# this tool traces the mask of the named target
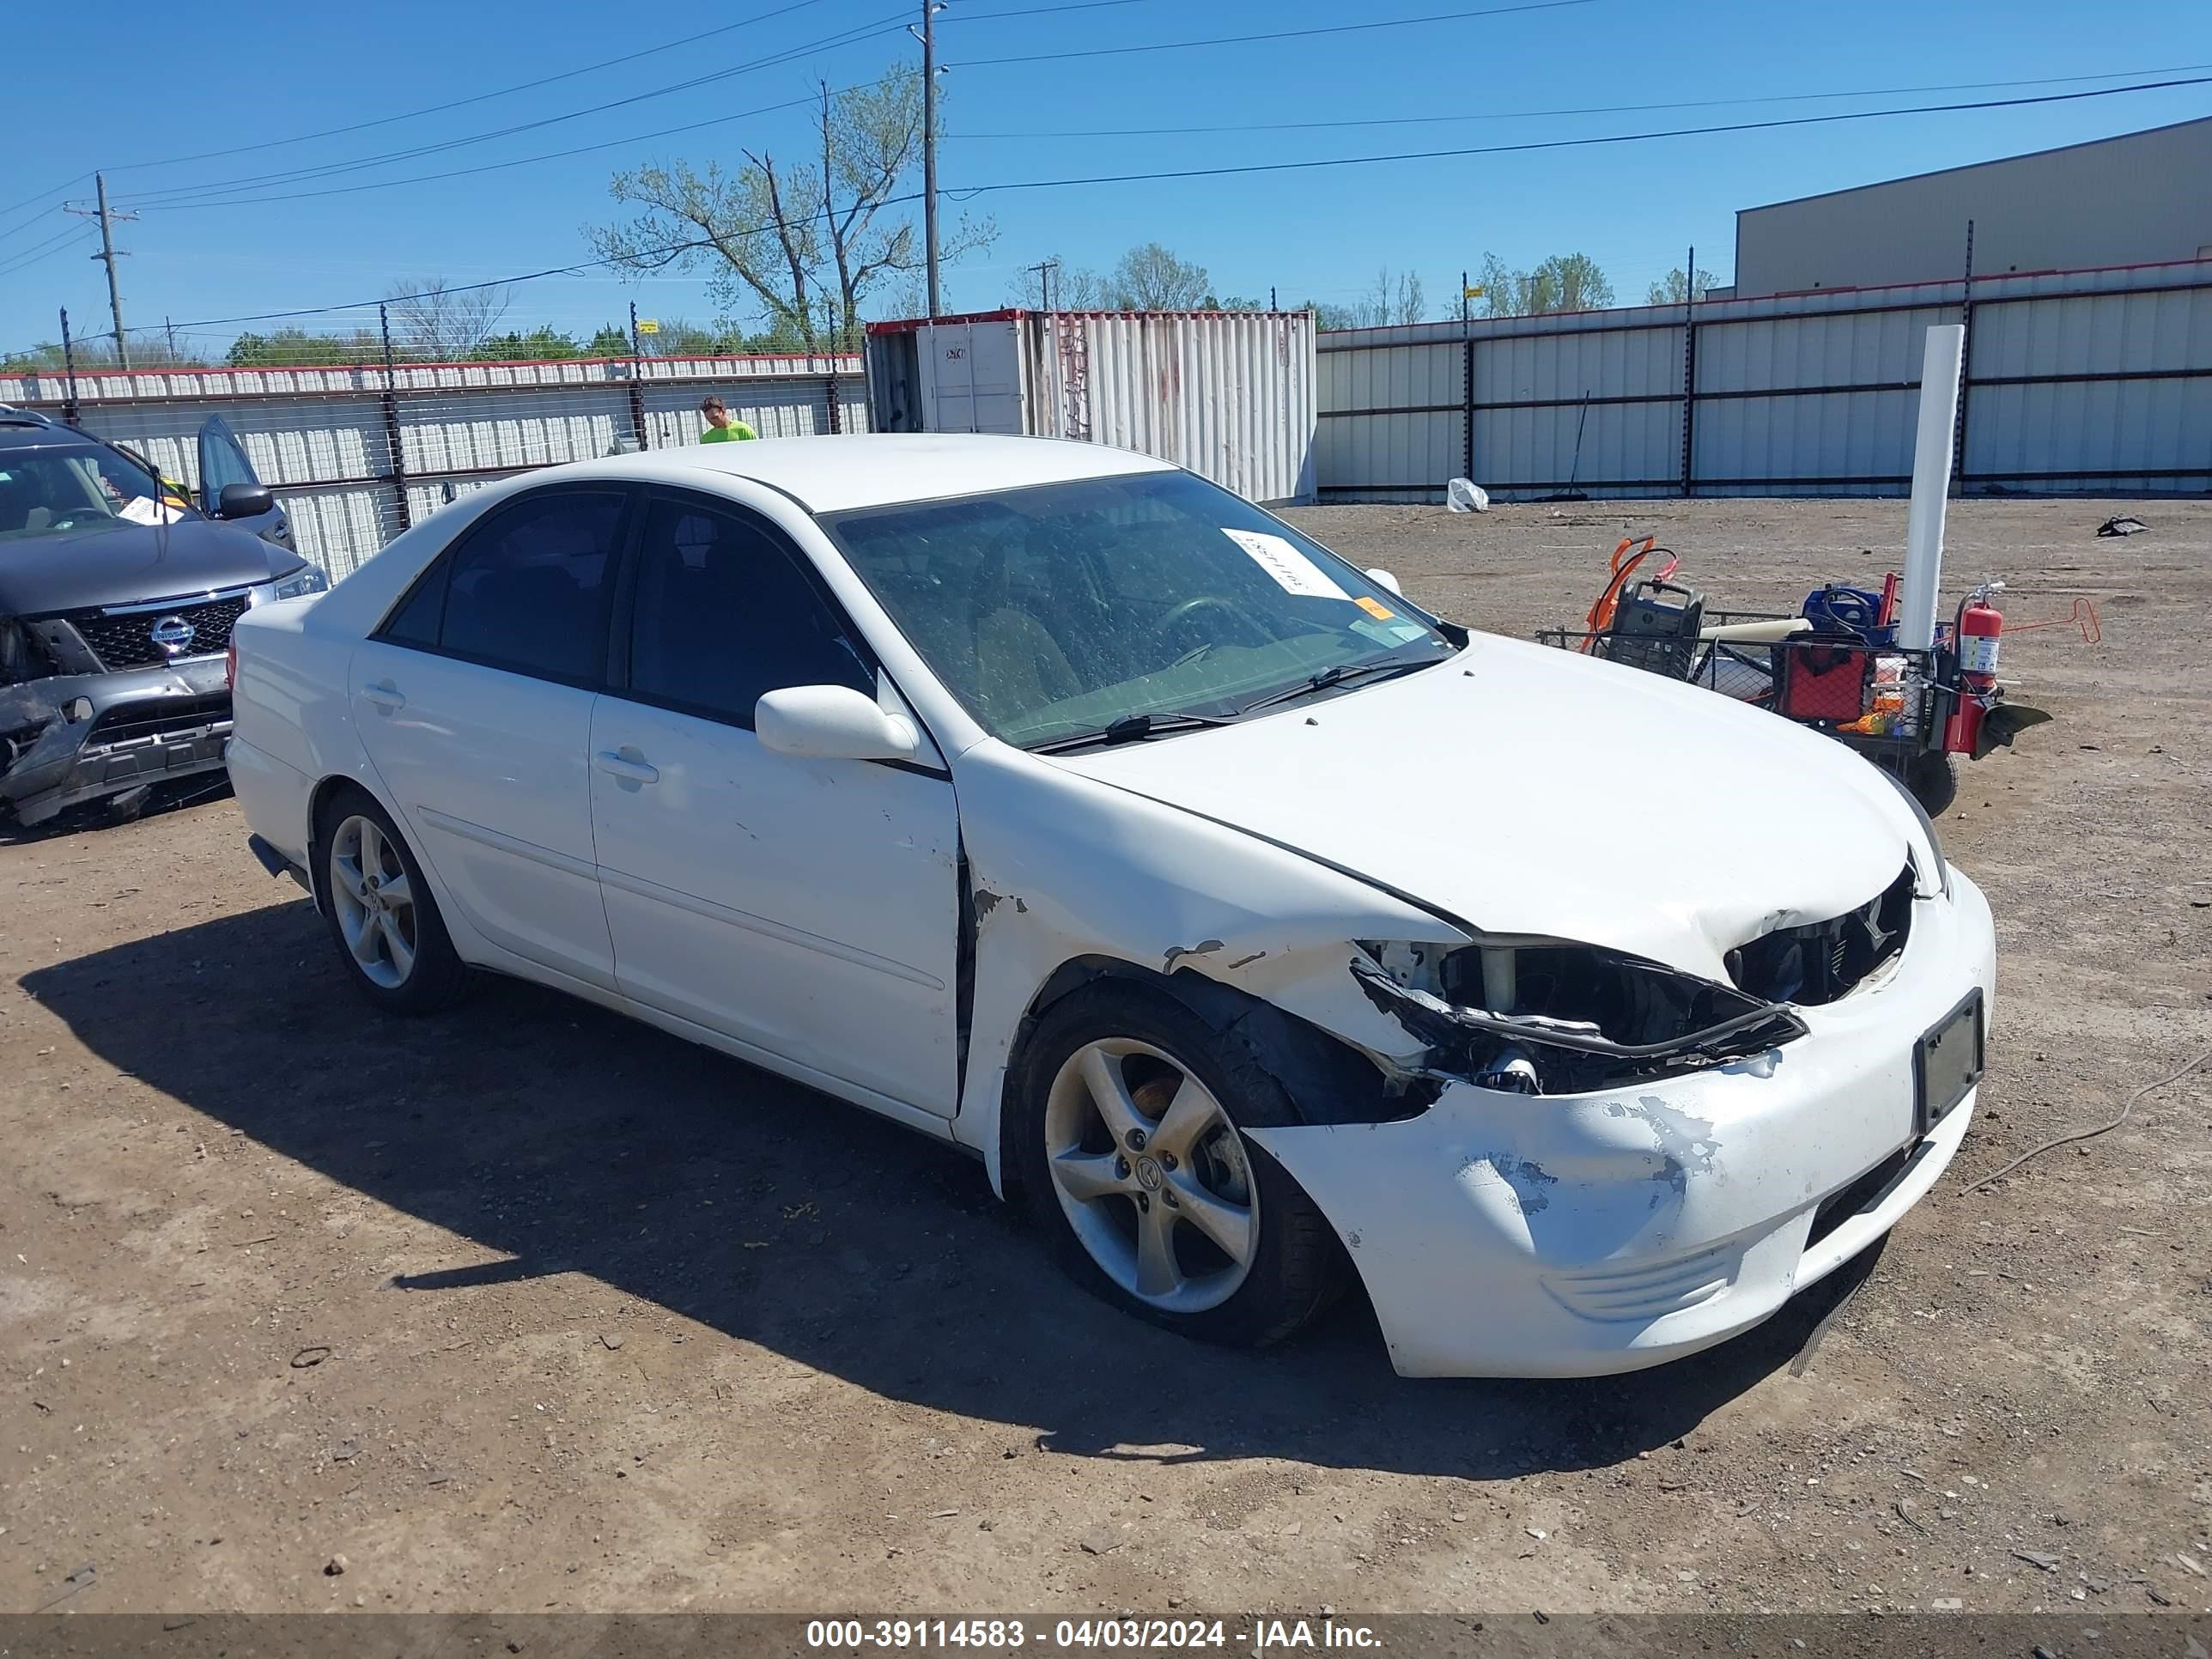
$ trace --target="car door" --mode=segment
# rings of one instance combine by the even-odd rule
[[[592,713],[604,675],[617,567],[632,493],[624,488],[576,486],[532,489],[499,506],[471,526],[428,568],[378,630],[355,650],[349,690],[362,744],[413,839],[464,920],[497,947],[605,989],[614,988],[612,951],[595,871],[588,776]]]
[[[200,478],[198,506],[208,517],[216,517],[222,489],[231,483],[258,485],[260,480],[240,443],[220,416],[210,416],[200,428],[198,443]],[[289,550],[294,544],[288,518],[280,504],[264,514],[228,520]]]
[[[620,988],[634,1000],[817,1076],[946,1117],[957,1109],[957,820],[951,778],[933,750],[927,764],[804,760],[766,750],[752,731],[757,699],[783,686],[836,684],[897,699],[801,551],[763,515],[720,500],[655,489],[645,497],[617,625],[617,668],[592,718],[591,792],[600,877]]]

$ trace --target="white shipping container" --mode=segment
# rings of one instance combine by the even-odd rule
[[[1316,416],[1315,327],[1310,313],[1041,313],[1012,310],[954,318],[871,325],[867,355],[872,428],[879,431],[981,432],[1105,442],[1172,461],[1263,505],[1314,500]]]

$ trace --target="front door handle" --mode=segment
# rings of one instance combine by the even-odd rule
[[[364,699],[383,712],[389,714],[404,707],[406,700],[393,683],[388,680],[363,685],[362,694]]]
[[[656,782],[659,775],[656,768],[634,757],[635,751],[632,750],[625,752],[599,751],[593,757],[594,765],[600,770],[619,780],[641,784]]]

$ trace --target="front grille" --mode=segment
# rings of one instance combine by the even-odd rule
[[[228,649],[234,623],[251,603],[246,594],[219,599],[180,602],[173,608],[134,609],[118,612],[90,610],[70,614],[66,618],[105,669],[111,671],[156,665],[185,658],[221,654]],[[179,620],[191,629],[189,640],[171,648],[154,638],[157,627]]]
[[[231,698],[227,692],[202,696],[149,699],[117,704],[101,712],[86,738],[87,745],[113,745],[168,736],[228,721],[232,715]]]
[[[1863,906],[1828,921],[1772,932],[1727,953],[1725,962],[1734,983],[1746,993],[1777,1003],[1817,1006],[1838,1000],[1903,950],[1911,922],[1915,884],[1914,871],[1909,863],[1888,888]]]

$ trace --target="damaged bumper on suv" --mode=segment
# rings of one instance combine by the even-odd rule
[[[214,656],[119,672],[56,675],[0,688],[0,817],[31,826],[70,807],[160,781],[218,769],[231,727],[231,704],[222,656]]]
[[[1521,941],[1516,951],[1462,950],[1457,964],[1409,964],[1383,946],[1352,965],[1363,996],[1422,1045],[1421,1079],[1437,1092],[1425,1110],[1390,1121],[1248,1129],[1330,1218],[1365,1285],[1398,1370],[1407,1375],[1598,1376],[1648,1366],[1703,1349],[1746,1329],[1881,1237],[1936,1181],[1966,1134],[1976,1093],[1928,1101],[1921,1082],[1923,1040],[1976,1006],[1984,1023],[1995,991],[1990,910],[1978,889],[1954,870],[1942,892],[1915,893],[1910,871],[1889,891],[1837,921],[1771,935],[1729,957],[1732,987],[1600,952],[1582,957],[1602,973],[1566,974],[1559,941]]]

